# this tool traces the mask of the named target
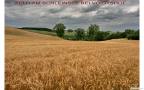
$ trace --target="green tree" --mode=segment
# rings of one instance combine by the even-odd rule
[[[99,26],[95,24],[91,24],[88,29],[88,36],[89,40],[95,40],[96,33],[99,31]]]
[[[139,30],[135,31],[134,32],[127,35],[127,38],[130,40],[139,40]]]
[[[125,37],[125,33],[121,32],[111,32],[108,36],[107,38],[110,39],[117,39],[124,38]]]
[[[133,34],[135,31],[131,29],[126,29],[123,33],[123,35],[126,39],[127,38],[129,34]]]
[[[107,33],[103,31],[99,31],[96,33],[95,40],[98,41],[102,41],[106,40],[106,37]]]
[[[57,35],[57,36],[62,37],[64,36],[64,29],[66,28],[63,23],[59,23],[55,25],[53,29],[56,31]]]
[[[135,32],[134,30],[130,29],[126,29],[125,32],[127,34],[131,34]]]
[[[77,40],[83,40],[85,36],[85,32],[84,29],[80,28],[79,28],[75,30],[76,32],[75,36]]]

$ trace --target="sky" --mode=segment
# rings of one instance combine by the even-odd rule
[[[6,26],[25,27],[40,27],[53,28],[56,23],[63,23],[66,27],[68,29],[74,29],[79,28],[88,29],[88,26],[90,26],[90,24],[95,24],[99,25],[101,30],[106,31],[123,31],[126,29],[139,29],[139,0],[126,0],[126,1],[123,5],[119,4],[112,5],[110,4],[83,4],[79,3],[83,0],[74,0],[78,2],[77,4],[73,4],[63,5],[62,4],[56,5],[45,4],[37,5],[31,5],[33,4],[27,5],[21,5],[14,3],[17,1],[13,0],[5,0],[5,22]],[[98,0],[102,2],[107,2],[111,0]],[[44,0],[47,1],[51,1],[49,0]],[[25,1],[27,0],[22,0]],[[28,0],[31,1],[33,0]],[[50,0],[53,1],[55,0]],[[73,0],[68,0],[71,1]],[[39,0],[41,1],[43,0]],[[60,0],[56,0],[58,1]],[[64,1],[66,0],[62,0]]]

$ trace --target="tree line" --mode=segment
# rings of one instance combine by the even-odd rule
[[[115,39],[126,38],[130,40],[139,40],[139,30],[127,29],[123,32],[118,32],[104,31],[100,31],[100,29],[99,25],[93,24],[91,24],[88,28],[88,30],[84,30],[83,28],[77,28],[76,30],[68,29],[67,32],[69,33],[73,33],[75,34],[71,36],[70,34],[66,36],[65,33],[66,26],[62,23],[59,23],[55,25],[53,29],[59,37],[70,40],[77,40],[92,41],[102,41],[106,40]]]
[[[23,29],[30,30],[34,30],[41,31],[39,30],[44,31],[53,32],[53,30],[48,28],[42,28],[30,27],[23,27],[21,28],[17,28],[19,29]]]

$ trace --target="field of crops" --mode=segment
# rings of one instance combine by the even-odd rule
[[[119,40],[111,40],[98,42],[94,41],[70,41],[61,39],[57,37],[39,34],[16,29],[9,27],[6,28],[5,45],[5,55],[6,53],[5,60],[5,82],[6,90],[129,90],[134,85],[139,85],[139,41],[131,40],[117,39]]]

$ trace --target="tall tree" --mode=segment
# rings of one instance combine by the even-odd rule
[[[96,33],[99,31],[99,26],[95,24],[91,24],[88,29],[88,36],[89,40],[95,40]]]
[[[53,29],[56,30],[57,36],[62,37],[64,36],[64,29],[66,28],[63,23],[59,23],[55,25]]]
[[[83,40],[85,36],[85,32],[84,29],[80,28],[79,28],[77,29],[76,30],[76,39],[79,40]]]

